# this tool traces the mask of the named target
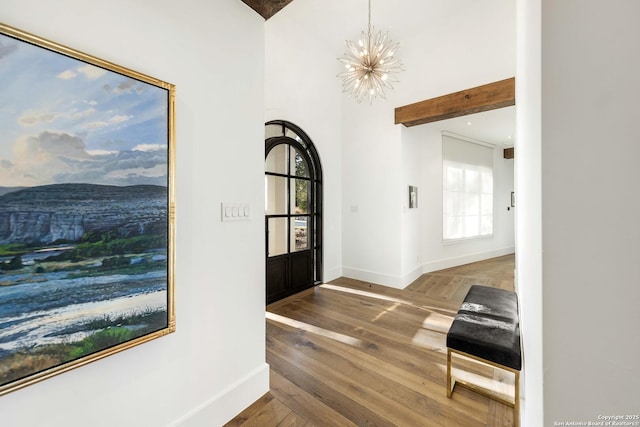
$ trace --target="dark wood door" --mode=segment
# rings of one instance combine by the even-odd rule
[[[313,267],[313,259],[311,250],[301,251],[267,258],[267,273],[266,277],[267,299],[268,304],[314,286]]]

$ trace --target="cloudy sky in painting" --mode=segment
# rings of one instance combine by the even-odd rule
[[[0,187],[32,186],[59,183],[85,183],[119,185],[150,184],[167,185],[167,92],[163,89],[14,39],[0,34],[0,140]]]

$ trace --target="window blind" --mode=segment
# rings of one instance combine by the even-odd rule
[[[443,165],[443,240],[447,241],[484,236],[489,236],[493,234],[493,147],[443,134],[442,139]]]

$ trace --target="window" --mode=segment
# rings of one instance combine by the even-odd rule
[[[443,239],[446,241],[486,236],[491,236],[493,232],[493,148],[476,142],[467,141],[443,134]]]

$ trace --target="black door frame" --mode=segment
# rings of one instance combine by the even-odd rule
[[[322,201],[322,171],[319,157],[314,145],[304,131],[297,126],[289,122],[281,120],[275,120],[266,123],[266,127],[271,129],[271,134],[275,133],[275,136],[268,137],[265,141],[265,162],[271,150],[277,146],[284,144],[293,147],[302,155],[308,166],[310,187],[309,192],[309,206],[308,213],[298,215],[291,212],[289,201],[286,214],[265,215],[265,244],[266,278],[267,283],[266,302],[268,304],[314,286],[322,282]],[[287,239],[287,253],[269,257],[269,218],[287,218],[291,220],[297,216],[307,216],[307,238],[309,242],[309,249],[304,251],[292,251],[290,235]],[[302,287],[292,287],[291,275],[295,273],[292,261],[296,257],[299,263],[309,262],[308,267],[311,271],[311,280]],[[287,283],[280,289],[274,292],[270,292],[269,285],[269,266],[278,265],[286,270]],[[279,176],[287,178],[301,178],[294,176],[288,168],[286,174],[274,173],[265,171],[265,176]],[[288,234],[292,228],[288,227]]]

